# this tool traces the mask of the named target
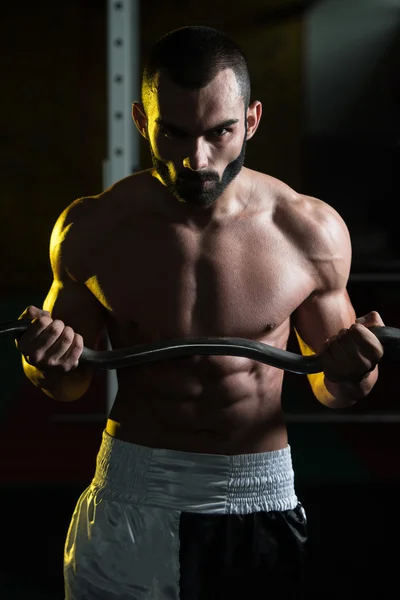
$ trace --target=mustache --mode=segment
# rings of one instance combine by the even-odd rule
[[[185,182],[194,183],[203,183],[209,181],[216,181],[220,180],[214,175],[181,175],[179,176],[178,177],[178,182],[187,183]]]

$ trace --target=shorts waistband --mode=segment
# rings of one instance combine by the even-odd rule
[[[114,438],[104,431],[100,448],[97,457],[95,474],[92,484],[98,495],[141,505],[161,507],[185,511],[224,514],[230,513],[241,514],[263,511],[281,511],[295,508],[298,503],[294,487],[294,474],[292,464],[290,446],[274,451],[254,454],[226,455],[191,453],[165,449],[155,449],[125,442]]]

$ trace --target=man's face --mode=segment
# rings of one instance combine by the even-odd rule
[[[188,90],[176,85],[164,74],[159,75],[157,88],[147,105],[147,133],[153,165],[160,179],[179,202],[197,206],[207,207],[214,204],[240,172],[244,163],[245,155],[247,127],[243,99],[239,94],[238,85],[233,71],[229,69],[220,72],[207,87],[197,90]]]

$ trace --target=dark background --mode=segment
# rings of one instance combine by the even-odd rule
[[[353,243],[353,268],[348,288],[358,315],[377,309],[388,325],[399,326],[400,253],[396,205],[399,198],[400,0],[252,0],[237,7],[227,0],[198,2],[143,0],[140,9],[140,40],[142,56],[158,37],[176,27],[198,23],[220,28],[241,44],[249,60],[254,98],[263,101],[263,119],[256,136],[248,145],[247,166],[281,178],[300,192],[319,197],[334,206],[348,223]],[[1,145],[0,248],[1,258],[0,305],[2,321],[15,319],[29,303],[41,305],[51,282],[48,248],[50,232],[60,212],[75,198],[99,193],[103,188],[102,161],[107,157],[106,2],[100,0],[21,2],[2,6],[1,23],[2,86],[0,120]],[[355,598],[368,591],[370,597],[388,598],[396,587],[400,458],[397,363],[384,358],[379,381],[369,397],[352,410],[330,412],[317,404],[303,376],[286,375],[284,392],[298,493],[309,515],[311,546],[310,597]],[[54,403],[24,380],[19,356],[12,340],[2,339],[0,349],[2,385],[0,409],[0,511],[1,518],[0,595],[5,598],[63,599],[62,556],[65,535],[77,498],[90,481],[106,416],[105,375],[98,374],[90,391],[79,402],[69,405]],[[148,150],[141,141],[141,168],[150,166]],[[380,414],[388,415],[382,423],[377,420]],[[289,348],[298,351],[292,339]]]

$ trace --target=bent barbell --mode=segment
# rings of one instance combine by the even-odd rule
[[[174,339],[149,343],[121,349],[102,351],[95,351],[85,347],[80,358],[80,362],[101,369],[109,370],[167,359],[174,359],[197,355],[217,355],[245,357],[287,371],[298,374],[309,374],[321,372],[322,368],[319,355],[304,356],[284,350],[259,342],[240,338],[222,337],[205,337],[201,338],[190,338]],[[376,326],[370,328],[384,347],[385,355],[394,359],[400,359],[400,329],[386,326]],[[17,320],[0,323],[0,335],[12,335],[16,337],[24,332],[30,324],[30,320]]]

